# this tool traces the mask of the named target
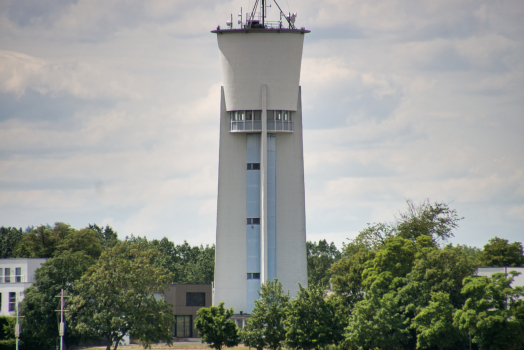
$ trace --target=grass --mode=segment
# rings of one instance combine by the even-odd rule
[[[156,345],[152,345],[151,350],[161,350],[172,349],[170,350],[179,349],[185,350],[194,349],[212,349],[208,345],[199,342],[189,343],[191,344],[185,343],[178,344],[175,342],[171,347],[164,344]],[[142,346],[133,344],[128,346],[119,346],[118,349],[127,350],[140,350],[144,349]],[[82,348],[82,350],[98,350],[105,349],[105,346],[99,346],[95,347]],[[249,348],[240,344],[239,346],[227,349],[242,350],[248,350]]]

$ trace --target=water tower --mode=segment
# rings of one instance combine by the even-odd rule
[[[304,36],[309,30],[295,28],[296,14],[285,14],[276,2],[268,4],[263,0],[257,0],[251,12],[239,15],[238,28],[229,20],[226,27],[211,31],[217,35],[223,81],[221,92],[219,170],[215,272],[213,299],[214,306],[223,301],[226,307],[233,307],[236,313],[251,313],[261,283],[276,278],[282,283],[285,291],[289,290],[291,296],[297,295],[298,283],[307,287],[306,234],[301,93],[299,84]],[[267,10],[272,5],[276,6],[280,19],[272,22],[267,20]]]

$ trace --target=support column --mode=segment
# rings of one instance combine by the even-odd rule
[[[260,279],[261,284],[266,282],[268,278],[268,240],[267,227],[268,229],[267,221],[268,217],[267,212],[267,85],[263,83],[261,94],[262,115],[261,150],[260,175],[261,187],[260,185],[261,193],[261,214],[260,218],[261,238],[261,272]]]

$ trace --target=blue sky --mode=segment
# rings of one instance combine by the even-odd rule
[[[80,229],[89,223],[108,224],[116,228],[121,238],[131,234],[195,244],[214,243],[216,215],[219,97],[221,78],[216,37],[208,32],[254,2],[195,0],[146,1],[86,0],[24,1],[4,0],[0,5],[0,225],[23,227],[65,221]],[[312,30],[305,39],[301,78],[304,114],[304,148],[308,239],[333,241],[339,246],[372,222],[390,221],[405,208],[405,199],[443,201],[464,217],[451,242],[482,247],[494,235],[523,242],[524,210],[524,4],[521,0],[493,1],[448,0],[440,1],[406,1],[290,0],[279,2],[285,11],[298,12],[297,25]],[[269,16],[278,16],[274,6]]]

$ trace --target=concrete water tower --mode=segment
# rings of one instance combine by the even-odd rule
[[[263,0],[257,0],[251,12],[239,15],[238,28],[228,21],[225,30],[219,27],[213,31],[217,36],[224,85],[221,90],[218,203],[217,220],[215,278],[214,282],[213,305],[224,302],[226,307],[233,307],[236,313],[251,313],[261,283],[276,278],[282,283],[285,291],[289,290],[291,297],[297,294],[299,282],[302,286],[307,287],[306,236],[301,94],[299,85],[304,35],[310,31],[294,26],[296,14],[284,14],[275,1],[281,20],[271,22],[266,19],[268,4]]]

